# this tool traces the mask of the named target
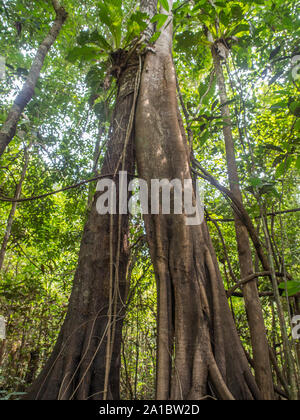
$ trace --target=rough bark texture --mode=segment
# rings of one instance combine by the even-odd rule
[[[244,296],[247,315],[250,330],[256,380],[261,391],[263,398],[267,400],[274,399],[274,393],[272,376],[265,325],[258,291],[257,282],[251,281],[242,286]],[[216,48],[212,46],[212,54],[217,77],[217,80],[222,108],[221,112],[224,120],[224,129],[223,127],[226,151],[226,156],[230,186],[231,191],[236,199],[241,203],[243,202],[240,185],[236,160],[234,142],[232,132],[232,126],[228,101],[224,76],[220,57]],[[241,276],[243,279],[254,274],[254,270],[249,237],[247,229],[238,215],[235,212],[235,225]]]
[[[47,54],[59,35],[64,23],[67,18],[67,14],[64,8],[59,3],[57,0],[51,0],[56,13],[56,18],[48,34],[41,44],[38,50],[25,83],[22,89],[16,98],[12,107],[8,114],[7,118],[0,131],[0,157],[2,156],[6,148],[16,134],[17,125],[23,111],[34,95],[34,91]]]
[[[244,400],[260,398],[260,393],[252,376],[231,315],[208,230],[205,222],[200,226],[186,226],[186,215],[150,215],[145,217],[147,235],[158,284],[158,334],[157,399],[200,399],[210,395],[225,400],[240,399]],[[155,47],[156,54],[148,53],[144,67],[136,117],[136,148],[139,176],[147,181],[150,186],[151,179],[190,179],[189,151],[178,109],[175,71],[172,58],[172,24],[168,21]],[[172,360],[175,353],[175,359],[172,367]]]
[[[47,364],[27,395],[25,399],[58,400],[69,400],[104,399],[119,399],[119,380],[121,337],[126,298],[128,290],[127,273],[129,257],[128,234],[128,215],[121,216],[99,215],[96,209],[96,202],[99,192],[95,197],[83,235],[77,271],[75,277],[67,315],[52,355]],[[119,88],[107,151],[101,174],[114,177],[118,190],[118,177],[113,175],[119,171],[126,140],[127,144],[123,169],[132,175],[134,167],[133,133],[126,139],[133,105],[137,66],[136,58],[132,58],[119,79]]]

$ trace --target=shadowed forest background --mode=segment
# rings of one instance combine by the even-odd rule
[[[75,285],[66,324],[60,337],[72,328],[77,307],[83,324],[88,319],[84,308],[75,305],[75,289],[79,283],[92,306],[97,304],[90,295],[102,293],[102,284],[95,284],[100,272],[112,282],[111,265],[121,286],[109,283],[107,325],[98,325],[104,339],[103,350],[94,342],[95,354],[88,355],[90,340],[82,339],[82,353],[73,358],[82,367],[84,374],[76,368],[70,380],[72,391],[59,391],[56,399],[87,399],[101,393],[101,399],[121,398],[126,400],[200,398],[207,395],[215,399],[299,399],[300,381],[300,341],[293,334],[295,316],[300,315],[300,203],[299,179],[300,175],[300,93],[299,2],[294,0],[192,1],[170,1],[90,0],[0,0],[0,51],[4,72],[0,70],[0,274],[0,315],[6,319],[6,340],[0,340],[0,399],[21,399],[30,390],[38,398],[52,399],[52,393],[38,394],[48,379],[38,382],[57,341],[65,319],[75,276]],[[187,163],[191,177],[202,179],[205,207],[205,227],[187,234],[196,269],[185,268],[186,281],[180,282],[176,260],[180,261],[180,243],[187,233],[177,228],[171,216],[160,225],[155,218],[138,216],[115,221],[114,239],[104,228],[113,221],[97,218],[94,208],[96,184],[101,174],[114,174],[112,162],[121,162],[130,174],[144,178],[165,173],[171,180]],[[234,322],[227,321],[235,341],[239,337],[243,347],[237,363],[241,372],[230,373],[230,352],[225,343],[224,362],[220,350],[227,335],[221,333],[225,296]],[[195,341],[207,338],[211,355],[200,354],[185,335],[198,315],[201,332]],[[156,87],[146,69],[158,70],[161,66],[166,70],[160,86],[166,86],[166,99],[155,103]],[[176,351],[182,346],[192,361],[185,356],[187,377],[176,379]],[[178,132],[168,139],[162,133],[171,131],[164,119],[176,114],[175,97],[178,103]],[[161,264],[164,246],[157,234],[159,228],[168,234],[170,250],[167,268]],[[198,279],[206,292],[199,286],[201,304],[193,314],[185,311],[190,296],[198,296]],[[161,120],[147,121],[147,103],[151,98]],[[104,256],[95,270],[89,262],[92,254]],[[198,372],[194,365],[198,357],[207,368]],[[99,228],[94,236],[89,235],[93,221],[98,221]],[[166,338],[159,328],[164,322],[170,327]],[[246,365],[249,372],[246,386],[241,379]],[[195,282],[195,289],[183,289],[190,278]],[[99,340],[93,325],[87,337]],[[164,340],[169,340],[169,355],[162,350]],[[88,391],[82,386],[90,368]],[[97,388],[98,374],[103,380],[103,391]],[[182,160],[177,159],[177,150],[185,150]],[[157,152],[162,137],[162,158]],[[161,287],[164,283],[172,285],[167,292]],[[157,362],[164,368],[157,374]],[[114,250],[116,257],[104,253]],[[103,249],[96,248],[103,239]]]

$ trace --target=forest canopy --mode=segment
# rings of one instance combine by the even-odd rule
[[[236,1],[194,0],[0,0],[0,400],[32,399],[57,400],[206,400],[298,400],[300,396],[300,189],[300,57],[299,2],[295,0],[246,0]],[[105,178],[120,187],[119,171],[128,173],[128,183],[138,177],[150,188],[152,179],[191,180],[194,200],[197,180],[203,199],[204,220],[197,226],[186,225],[186,214],[130,214],[120,211],[121,192],[116,192],[117,214],[100,214],[97,203],[102,193],[96,183]],[[171,189],[171,204],[175,199],[174,185]]]

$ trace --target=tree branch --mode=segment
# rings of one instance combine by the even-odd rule
[[[250,275],[244,279],[240,281],[234,286],[226,292],[228,298],[230,298],[234,293],[237,289],[251,281],[258,279],[260,277],[267,277],[271,275],[272,273],[268,271],[264,272],[258,273],[255,273]],[[284,277],[284,274],[282,273],[277,272],[276,275],[278,277]]]
[[[56,18],[49,32],[41,44],[38,49],[30,70],[27,79],[18,95],[17,96],[0,131],[0,157],[2,156],[6,148],[15,136],[18,124],[23,111],[34,95],[34,92],[47,54],[57,38],[67,17],[67,13],[57,0],[51,0],[56,13]]]
[[[13,203],[27,202],[45,198],[50,196],[55,195],[61,192],[63,192],[80,187],[89,183],[108,177],[113,177],[116,175],[112,174],[108,174],[99,176],[86,180],[82,181],[78,183],[58,190],[47,193],[42,194],[38,196],[35,196],[27,198],[22,198],[17,200],[15,199],[3,196],[2,197],[0,193],[0,201],[4,202]],[[129,173],[130,176],[135,177],[135,175],[130,175]]]
[[[295,213],[300,212],[300,208],[296,208],[294,209],[288,209],[288,210],[273,212],[269,213],[268,212],[266,216],[270,217],[274,217],[280,215]],[[235,222],[235,220],[231,218],[223,219],[210,219],[212,218],[208,219],[212,222],[228,223]],[[254,219],[256,220],[260,220],[261,218],[261,216],[255,216]]]

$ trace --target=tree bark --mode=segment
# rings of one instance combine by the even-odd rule
[[[100,120],[99,119],[97,137],[94,149],[93,162],[92,174],[96,177],[98,174],[98,167],[100,155],[101,155],[101,151],[100,146],[103,139],[102,138],[105,129],[104,128],[104,122]],[[88,200],[87,209],[90,210],[93,202],[94,183],[90,183],[89,186]]]
[[[29,391],[25,399],[55,400],[120,399],[119,388],[121,338],[127,291],[127,274],[129,258],[129,220],[128,215],[99,215],[96,208],[96,202],[100,194],[96,193],[88,219],[84,230],[78,264],[66,319],[51,357],[42,372]],[[109,140],[101,174],[114,179],[118,188],[119,179],[115,174],[122,168],[132,175],[134,168],[133,130],[128,131],[133,111],[138,63],[137,57],[132,57],[118,80],[118,92]]]
[[[266,332],[261,304],[258,291],[257,283],[252,281],[242,286],[245,302],[246,311],[249,324],[253,353],[255,377],[264,399],[269,400],[274,399],[274,392],[271,367],[270,362]],[[232,131],[232,124],[228,102],[225,80],[222,67],[221,59],[215,46],[212,46],[212,55],[218,83],[220,99],[222,107],[221,111],[224,123],[223,130],[225,142],[228,173],[231,191],[239,202],[243,202],[236,160],[234,143]],[[234,217],[240,267],[241,277],[246,278],[254,274],[252,255],[248,233],[246,228],[235,212]]]
[[[260,399],[260,393],[252,375],[232,318],[206,222],[199,226],[186,226],[187,215],[145,215],[145,221],[150,251],[156,274],[158,290],[158,346],[157,369],[157,398],[162,400],[173,399],[202,399],[209,395],[225,400],[239,399],[243,400]],[[150,189],[151,179],[191,179],[189,155],[189,151],[179,111],[176,93],[176,78],[172,55],[172,22],[168,20],[155,47],[155,54],[148,52],[144,66],[136,116],[136,148],[139,176],[147,181]],[[172,10],[173,1],[169,0],[169,5]]]
[[[6,148],[12,140],[16,133],[17,125],[20,119],[22,113],[27,105],[33,97],[36,85],[47,54],[57,38],[67,18],[67,14],[64,8],[59,3],[57,0],[51,0],[56,14],[56,18],[48,34],[41,44],[34,59],[25,84],[16,98],[0,131],[0,157],[2,156]]]

